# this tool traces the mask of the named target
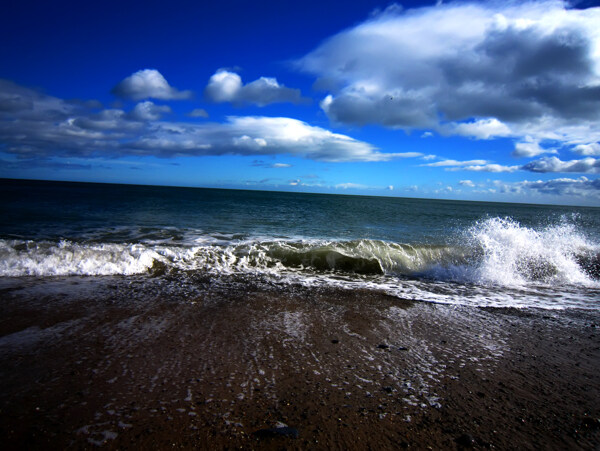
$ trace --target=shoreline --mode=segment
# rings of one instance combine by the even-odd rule
[[[55,293],[21,296],[18,291],[0,291],[0,427],[5,449],[63,448],[158,449],[169,447],[212,449],[230,448],[259,449],[388,449],[409,448],[460,449],[594,449],[600,446],[600,313],[580,310],[548,311],[461,307],[401,300],[375,291],[293,287],[286,291],[260,288],[249,284],[231,289],[208,290],[184,301],[162,295],[145,293],[141,298],[79,296],[75,299]]]

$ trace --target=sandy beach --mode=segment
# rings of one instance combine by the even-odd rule
[[[167,448],[202,449],[428,449],[596,449],[600,444],[600,319],[597,313],[581,311],[504,310],[458,307],[406,301],[375,292],[295,287],[285,291],[248,286],[244,290],[216,289],[185,301],[165,296],[132,296],[130,302],[108,298],[69,298],[40,292],[39,297],[23,299],[18,290],[4,290],[0,304],[0,425],[4,449],[163,449]]]

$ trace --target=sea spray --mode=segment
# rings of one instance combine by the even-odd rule
[[[571,223],[562,223],[537,230],[522,226],[509,218],[490,218],[476,223],[464,232],[458,245],[405,244],[369,239],[341,241],[298,239],[279,239],[214,236],[196,237],[193,242],[173,243],[150,241],[134,243],[110,243],[58,241],[0,240],[0,276],[127,275],[149,272],[156,264],[167,269],[183,271],[203,271],[218,274],[252,273],[339,274],[370,276],[422,277],[441,280],[516,287],[533,281],[551,284],[587,284],[594,283],[582,262],[592,261],[599,248],[592,244]]]
[[[324,239],[295,237],[253,236],[248,233],[225,233],[179,228],[108,229],[104,238],[98,233],[89,233],[90,239],[0,239],[0,277],[9,278],[21,277],[118,276],[151,276],[188,285],[195,280],[232,283],[236,280],[253,280],[257,283],[316,286],[320,285],[383,291],[402,298],[443,303],[467,303],[473,305],[557,308],[570,307],[598,308],[600,301],[600,246],[571,219],[562,219],[544,226],[524,225],[508,217],[494,217],[475,221],[469,225],[454,229],[437,242],[398,242],[375,239]]]
[[[565,284],[579,284],[586,285],[594,283],[587,272],[578,262],[578,257],[598,251],[598,247],[591,244],[576,228],[573,224],[562,221],[558,224],[549,225],[538,230],[523,226],[509,218],[490,218],[475,224],[469,231],[471,245],[481,257],[472,274],[474,282],[485,283],[493,283],[503,286],[514,286],[523,285],[529,282],[541,282],[554,285]]]

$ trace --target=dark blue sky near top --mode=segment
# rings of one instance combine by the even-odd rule
[[[193,2],[73,2],[6,2],[0,22],[0,177],[28,178],[341,193],[600,205],[600,34],[593,25],[600,16],[597,2],[583,1],[571,4],[548,0],[533,2],[404,2],[400,5],[375,0],[348,2],[308,1],[303,2],[226,0]],[[133,89],[136,79],[148,84]]]
[[[4,45],[0,47],[0,65],[2,76],[29,85],[36,85],[40,80],[40,69],[44,74],[44,88],[64,97],[83,97],[88,95],[92,86],[107,85],[106,93],[98,89],[98,95],[106,95],[115,82],[142,68],[162,68],[172,85],[193,80],[198,84],[204,83],[219,67],[242,67],[254,79],[307,53],[334,32],[347,28],[365,19],[373,10],[386,7],[388,3],[375,0],[348,2],[306,1],[302,2],[234,0],[212,1],[129,1],[77,2],[63,0],[52,2],[13,1],[8,3],[0,20],[0,36]]]

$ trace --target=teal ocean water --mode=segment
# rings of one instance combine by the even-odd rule
[[[600,209],[593,208],[272,192],[31,181],[0,180],[0,287],[30,286],[39,282],[81,283],[87,281],[96,284],[146,280],[155,288],[167,290],[177,287],[179,296],[193,295],[194,285],[229,284],[238,291],[245,284],[264,284],[284,291],[301,286],[378,290],[403,299],[476,306],[600,309]]]

